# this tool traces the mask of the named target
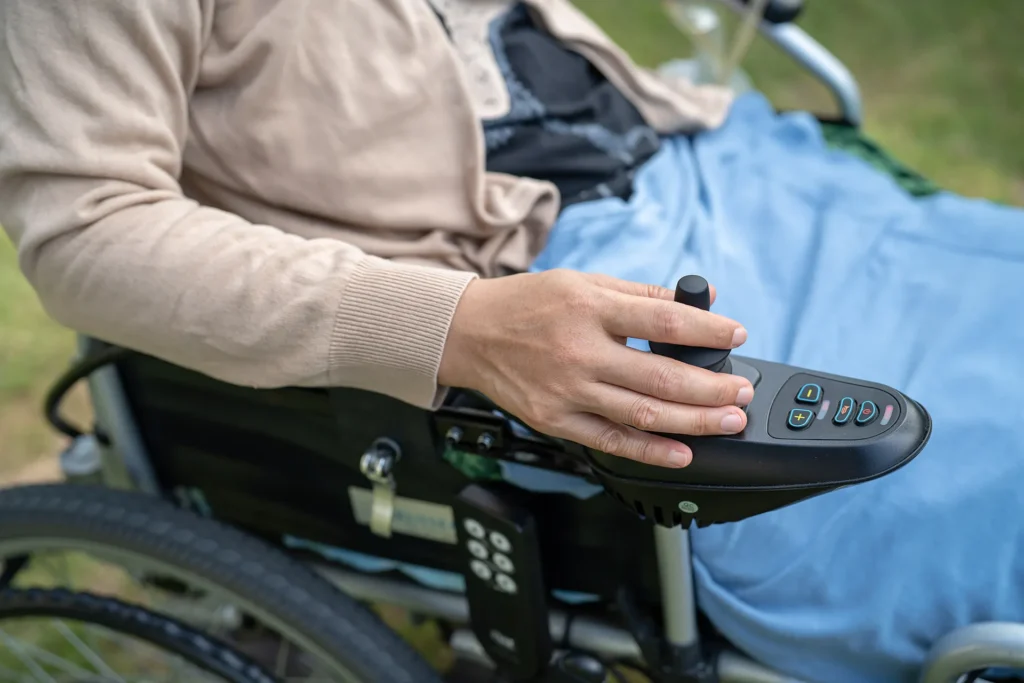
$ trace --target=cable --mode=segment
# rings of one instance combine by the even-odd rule
[[[60,414],[60,407],[68,392],[80,381],[100,368],[120,360],[133,353],[131,350],[119,347],[109,347],[95,354],[86,357],[73,364],[64,374],[60,376],[48,392],[44,402],[44,413],[47,420],[57,431],[68,436],[73,439],[82,436],[85,432],[66,421]]]

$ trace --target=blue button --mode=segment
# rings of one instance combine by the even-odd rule
[[[788,419],[788,425],[791,429],[800,430],[805,428],[810,425],[813,420],[814,415],[812,411],[808,409],[797,408],[791,410]]]
[[[857,425],[866,425],[872,422],[878,415],[878,409],[876,405],[873,401],[867,400],[861,403],[856,420]]]
[[[822,389],[818,384],[812,383],[807,383],[801,388],[796,397],[797,402],[809,404],[816,404],[820,401],[822,393]]]
[[[855,400],[851,397],[844,397],[840,402],[838,406],[833,420],[836,425],[842,425],[847,423],[855,411]]]

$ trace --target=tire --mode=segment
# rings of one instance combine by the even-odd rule
[[[370,612],[310,569],[274,547],[235,528],[187,512],[149,495],[83,485],[37,485],[0,490],[0,558],[33,552],[33,548],[84,550],[106,555],[142,558],[244,600],[248,611],[269,622],[286,626],[289,636],[309,647],[342,679],[354,683],[441,683],[441,677],[404,641]]]
[[[17,590],[7,589],[0,592],[0,629],[8,620],[26,618],[51,618],[68,619],[82,623],[102,626],[112,631],[149,644],[185,660],[204,672],[216,675],[228,683],[275,683],[276,679],[259,666],[229,646],[175,620],[143,608],[110,598],[59,589],[41,589]],[[97,674],[97,680],[103,677]]]

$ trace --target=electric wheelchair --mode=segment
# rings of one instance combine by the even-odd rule
[[[48,419],[72,441],[61,460],[69,485],[21,487],[0,492],[0,619],[51,615],[94,622],[173,652],[202,672],[181,680],[276,681],[430,682],[442,677],[363,604],[395,606],[432,621],[459,666],[480,680],[596,683],[636,675],[666,683],[800,683],[738,653],[697,610],[690,565],[689,527],[739,520],[891,473],[919,455],[932,428],[926,408],[894,389],[860,379],[733,356],[727,351],[652,344],[652,351],[707,369],[744,375],[757,387],[746,431],[733,437],[684,438],[696,454],[692,466],[676,471],[642,465],[537,434],[474,392],[453,392],[437,412],[427,412],[375,393],[340,388],[258,390],[229,385],[138,353],[82,336],[78,358],[47,398]],[[1024,625],[989,623],[972,625],[937,642],[921,674],[922,683],[973,681],[991,668],[1024,666]],[[47,550],[89,554],[126,570],[133,581],[164,596],[153,610],[90,592],[36,586],[30,578]],[[772,2],[760,28],[826,84],[838,100],[845,125],[860,124],[860,102],[855,82],[838,61],[790,22],[800,3]],[[63,396],[80,380],[87,381],[96,422],[93,430],[78,429],[60,414]],[[103,667],[64,666],[65,678],[37,663],[21,681],[125,681]],[[707,283],[688,275],[676,287],[678,304],[709,308]]]

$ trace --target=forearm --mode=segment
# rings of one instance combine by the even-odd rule
[[[62,324],[98,338],[136,349],[232,383],[251,386],[353,386],[386,393],[418,405],[432,405],[437,392],[436,375],[451,315],[470,274],[392,264],[369,256],[347,244],[332,240],[307,240],[178,198],[133,204],[123,195],[118,210],[84,226],[25,232],[19,240],[21,264],[48,312]]]

